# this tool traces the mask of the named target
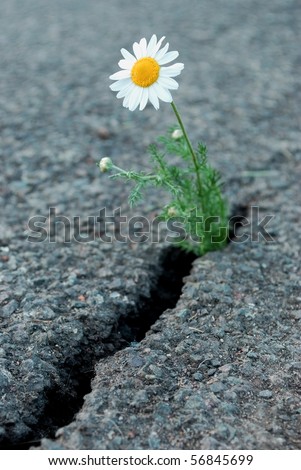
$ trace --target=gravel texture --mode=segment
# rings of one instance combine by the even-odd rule
[[[296,0],[197,1],[139,1],[127,6],[120,0],[107,2],[4,0],[0,20],[0,109],[1,159],[0,185],[1,211],[0,238],[0,439],[4,448],[39,444],[41,449],[300,449],[301,300],[300,283],[300,184],[301,162],[300,127],[300,3]],[[120,206],[123,214],[154,217],[161,204],[169,200],[163,192],[148,191],[146,202],[131,212],[126,202],[128,186],[100,175],[95,165],[100,156],[109,155],[124,168],[147,169],[146,146],[175,121],[167,104],[158,113],[149,106],[143,113],[127,111],[108,89],[108,76],[116,70],[120,49],[153,32],[166,37],[186,65],[174,96],[193,139],[206,141],[213,164],[222,171],[232,211],[253,216],[253,224],[240,229],[237,239],[224,250],[195,260],[177,305],[165,311],[139,343],[131,327],[159,304],[165,305],[162,275],[167,268],[163,257],[170,256],[165,243],[135,243],[133,237],[125,242],[104,243],[100,240],[64,243],[63,230],[57,226],[56,242],[29,243],[28,219],[38,214],[48,220],[50,207],[55,207],[57,216],[80,217],[81,234],[92,235],[91,220],[105,206],[109,214]],[[267,226],[273,240],[264,240],[256,228],[257,212],[250,206],[259,206],[259,220],[270,214],[274,216]],[[97,235],[104,235],[103,219],[98,226]],[[52,429],[62,426],[55,438]],[[82,405],[80,397],[88,392]]]

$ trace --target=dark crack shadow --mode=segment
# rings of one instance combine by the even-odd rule
[[[134,308],[127,312],[121,312],[120,316],[109,337],[104,341],[101,349],[95,344],[89,344],[89,339],[85,338],[78,346],[78,353],[72,357],[66,359],[62,367],[60,384],[55,384],[44,393],[44,401],[45,405],[35,425],[25,441],[20,442],[10,439],[9,433],[1,443],[0,449],[28,449],[32,446],[38,445],[41,438],[54,438],[57,430],[73,421],[74,417],[82,407],[85,397],[91,390],[91,382],[94,376],[94,367],[99,360],[114,354],[132,343],[141,341],[151,326],[167,308],[174,308],[180,296],[184,282],[183,278],[189,274],[192,264],[196,256],[185,252],[175,247],[169,247],[162,251],[158,264],[150,275],[150,292],[148,297],[141,295],[138,299]],[[90,329],[96,327],[89,325]]]

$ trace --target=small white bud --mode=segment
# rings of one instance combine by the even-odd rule
[[[176,140],[177,140],[183,137],[183,133],[181,129],[175,129],[172,134],[172,138]]]
[[[99,167],[101,172],[106,172],[111,169],[113,165],[112,161],[109,157],[105,157],[101,159],[99,163]]]
[[[169,217],[173,217],[177,215],[177,211],[175,207],[169,207],[167,213]]]

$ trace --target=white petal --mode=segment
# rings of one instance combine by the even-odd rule
[[[178,89],[179,85],[173,78],[167,77],[159,77],[158,81],[157,81],[159,85],[164,87],[165,88],[174,90]]]
[[[153,86],[155,92],[160,99],[165,102],[172,102],[173,100],[171,94],[168,89],[164,88],[157,83],[154,83]]]
[[[135,55],[138,60],[142,57],[142,52],[140,46],[136,41],[133,45],[133,50]]]
[[[154,34],[151,38],[148,44],[147,49],[147,55],[150,56],[151,56],[152,52],[155,47],[157,43],[157,38],[155,34]]]
[[[166,44],[162,49],[157,52],[154,58],[155,58],[155,60],[159,61],[166,53],[167,52],[169,47],[169,43],[166,43]]]
[[[125,60],[127,59],[123,59],[119,61],[118,64],[120,68],[128,70],[132,70],[131,69],[135,62],[133,59],[133,61]]]
[[[126,96],[126,95],[131,93],[132,89],[136,86],[131,82],[130,84],[119,91],[116,96],[118,98],[122,98]]]
[[[130,96],[130,94],[127,94],[124,99],[123,104],[124,107],[128,108]]]
[[[123,48],[121,49],[121,53],[126,60],[132,61],[136,61],[136,59],[130,52]]]
[[[152,52],[151,57],[154,57],[158,51],[161,46],[162,43],[165,38],[165,36],[163,36],[158,42],[156,46],[154,48]]]
[[[155,91],[154,86],[153,84],[152,86],[148,88],[149,99],[152,104],[157,111],[159,108],[159,102],[158,97]]]
[[[130,111],[134,111],[138,106],[139,105],[142,94],[142,88],[140,87],[135,86],[133,90],[130,95],[129,104],[129,109]]]
[[[148,101],[149,94],[148,93],[148,88],[143,88],[142,91],[142,96],[140,101],[140,105],[139,109],[142,111],[145,107]]]
[[[180,63],[179,63],[166,67],[161,67],[160,70],[160,76],[165,77],[174,77],[180,74],[184,67],[184,64]]]
[[[112,80],[117,80],[121,79],[130,78],[131,75],[129,70],[122,70],[118,72],[117,72],[109,77]]]
[[[179,55],[178,51],[172,51],[167,53],[158,61],[159,65],[162,65],[172,61],[176,59]]]
[[[126,78],[126,79],[119,80],[110,85],[110,89],[113,91],[119,91],[128,86],[132,82],[130,78]]]
[[[143,95],[144,88],[140,87],[139,88],[139,95],[138,99],[137,106],[141,104],[141,102]],[[135,108],[136,110],[136,107]]]
[[[142,55],[142,57],[146,57],[147,55],[147,43],[145,38],[142,38],[139,43]]]

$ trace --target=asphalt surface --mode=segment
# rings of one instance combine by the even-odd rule
[[[197,1],[183,2],[173,0],[145,2],[57,0],[50,2],[34,0],[3,0],[0,21],[0,125],[1,147],[0,195],[1,201],[0,247],[0,437],[3,448],[39,446],[45,449],[300,449],[301,294],[300,289],[300,49],[301,14],[298,0]],[[150,189],[144,202],[131,212],[127,202],[128,186],[99,174],[95,164],[104,155],[126,168],[149,169],[146,147],[175,122],[170,107],[163,103],[159,112],[149,106],[144,112],[129,113],[109,89],[109,75],[116,71],[121,47],[130,48],[134,41],[153,35],[166,36],[172,50],[178,50],[185,69],[179,78],[180,88],[173,94],[193,141],[205,140],[212,164],[222,172],[232,213],[245,216],[250,223],[237,232],[238,238],[223,250],[195,260],[177,304],[174,296],[179,295],[179,264],[189,269],[190,259],[180,259],[175,251],[169,251],[162,229],[158,238],[140,244],[132,235],[120,242],[120,233],[109,226],[106,233],[115,239],[104,241],[103,207],[109,216],[119,207],[123,216],[141,215],[152,220],[168,195]],[[27,223],[38,215],[47,234],[45,241],[27,239],[45,232],[33,233]],[[264,216],[273,216],[266,227],[270,236],[257,235]],[[50,207],[57,218],[56,233],[49,229]],[[90,237],[84,241],[76,236],[77,215],[81,234]],[[158,303],[165,311],[154,325],[149,325],[159,314]],[[93,241],[93,221],[101,215]]]

